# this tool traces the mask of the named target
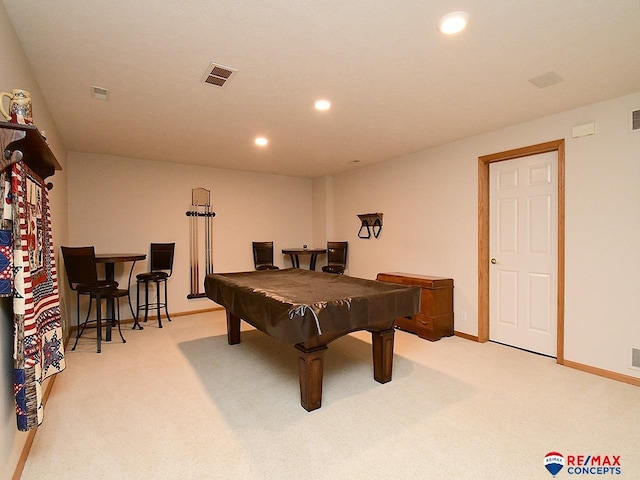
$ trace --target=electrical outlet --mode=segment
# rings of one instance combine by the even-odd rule
[[[461,321],[466,321],[467,319],[467,313],[466,311],[462,311],[461,314]]]

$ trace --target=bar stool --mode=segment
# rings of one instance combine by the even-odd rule
[[[328,264],[322,267],[322,271],[328,273],[340,274],[340,275],[344,274],[346,267],[348,244],[347,240],[343,242],[327,242],[327,253]]]
[[[96,323],[97,353],[101,353],[102,333],[102,320],[107,321],[107,341],[110,340],[111,326],[116,322],[122,342],[126,343],[121,331],[120,323],[118,283],[98,279],[94,247],[68,247],[62,246],[61,248],[70,289],[77,293],[77,325],[76,338],[72,350],[75,350],[80,337],[89,324]],[[112,298],[117,305],[117,309],[112,318],[103,319],[101,314],[102,304],[101,300],[108,300]],[[80,322],[80,295],[86,295],[90,298],[86,317],[84,322]],[[92,299],[96,299],[96,320],[89,320]],[[114,317],[117,311],[117,318]]]
[[[273,258],[273,241],[267,242],[252,242],[253,253],[255,269],[258,270],[268,270],[279,269],[279,266],[274,265]]]
[[[148,312],[151,308],[157,310],[157,315],[159,328],[162,328],[161,313],[161,308],[164,308],[168,322],[171,321],[168,310],[167,303],[167,280],[172,274],[172,270],[175,246],[175,243],[151,243],[150,264],[150,271],[138,274],[136,277],[137,283],[137,304],[136,315],[139,319],[141,309],[145,311],[144,322],[147,322]],[[149,299],[149,284],[155,283],[156,287],[156,301],[152,303]],[[140,303],[140,285],[144,283],[144,303]],[[160,284],[164,283],[164,299],[162,302]]]

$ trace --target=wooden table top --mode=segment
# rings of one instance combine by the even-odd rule
[[[96,255],[96,263],[114,263],[134,261],[143,260],[146,258],[146,254],[136,253],[101,253]]]
[[[282,249],[282,253],[285,254],[315,254],[326,253],[326,248],[306,248],[308,249],[300,248],[289,248],[285,249]]]

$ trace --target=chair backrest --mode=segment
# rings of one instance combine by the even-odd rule
[[[175,243],[151,243],[150,264],[152,273],[153,272],[163,271],[168,272],[168,276],[172,275],[173,262],[175,247]]]
[[[344,241],[345,242],[327,242],[327,261],[328,265],[337,265],[341,266],[346,267],[347,256],[348,242]]]
[[[79,284],[90,285],[98,285],[98,280],[97,269],[95,255],[95,251],[93,246],[85,247],[66,247],[62,246],[61,249],[64,260],[69,285],[72,290],[76,290]]]
[[[261,266],[269,266],[273,265],[273,241],[269,242],[253,242],[253,252],[255,268],[257,269]]]

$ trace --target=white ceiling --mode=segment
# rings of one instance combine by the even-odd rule
[[[640,91],[640,0],[197,0],[177,2],[158,0],[68,0],[46,1],[3,0],[5,6],[26,53],[49,108],[69,150],[308,177],[341,172],[554,113]],[[466,10],[470,15],[469,29],[453,37],[444,37],[434,28],[439,17],[453,10]],[[212,60],[238,70],[222,89],[200,81]],[[528,80],[550,72],[555,72],[565,81],[542,90]],[[110,89],[108,102],[90,97],[93,85]],[[332,100],[332,109],[322,114],[312,107],[318,97]],[[252,140],[261,133],[271,140],[265,149],[256,148]],[[34,103],[35,124],[39,107]],[[4,90],[21,86],[5,85]]]

